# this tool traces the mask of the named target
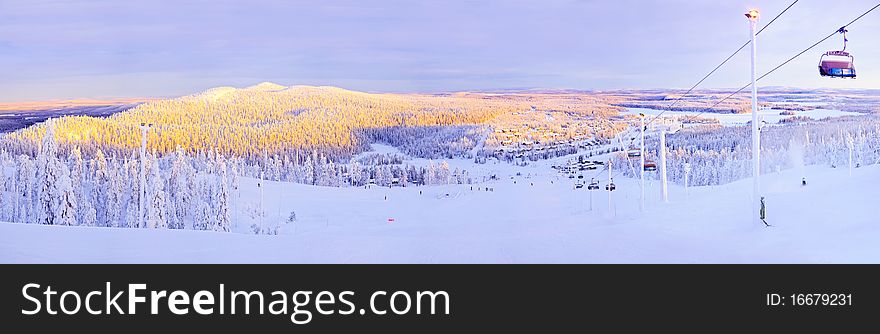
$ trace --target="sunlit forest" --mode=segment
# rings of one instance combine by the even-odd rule
[[[249,158],[258,156],[318,151],[332,157],[347,156],[366,145],[355,134],[356,130],[378,128],[485,124],[499,115],[529,109],[527,104],[467,96],[445,96],[360,93],[332,87],[291,86],[287,87],[266,83],[241,89],[222,87],[179,98],[147,102],[127,111],[105,118],[83,116],[63,117],[56,121],[55,137],[61,147],[78,146],[86,156],[92,156],[98,148],[109,154],[126,154],[141,145],[141,123],[153,124],[147,135],[147,150],[161,155],[180,148],[189,153],[210,150],[223,155]],[[44,126],[34,126],[6,135],[2,144],[11,151],[33,155],[46,130]]]

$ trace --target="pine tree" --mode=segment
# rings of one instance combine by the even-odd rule
[[[17,214],[16,221],[22,223],[31,223],[36,221],[34,214],[34,204],[36,197],[36,167],[34,161],[29,157],[25,155],[20,155],[17,160],[17,171],[16,182],[17,194],[15,194],[18,202],[15,214]]]
[[[450,168],[449,164],[445,161],[443,161],[440,165],[439,170],[437,173],[437,183],[445,184],[449,184],[451,176],[450,175]]]
[[[98,224],[97,219],[97,212],[94,206],[91,201],[81,201],[79,204],[79,210],[82,211],[80,223],[80,225],[85,226],[95,226]]]
[[[374,171],[374,175],[373,177],[375,184],[381,186],[385,186],[384,181],[385,180],[384,171],[381,166],[377,166]]]
[[[95,154],[93,162],[94,168],[92,192],[92,198],[95,204],[93,207],[95,209],[96,213],[97,226],[112,226],[107,216],[108,195],[110,184],[110,172],[108,168],[108,164],[105,156],[102,150],[98,149]]]
[[[57,146],[54,134],[54,119],[47,120],[47,129],[37,159],[38,200],[36,208],[37,218],[38,223],[50,225],[55,224],[55,220],[56,208],[61,197],[58,191],[59,175],[61,172],[61,164],[57,157]]]
[[[139,209],[137,203],[129,201],[128,205],[126,207],[124,218],[120,222],[119,226],[121,227],[134,228],[138,228],[139,220]]]
[[[82,154],[78,146],[73,146],[69,152],[68,161],[70,165],[70,177],[71,185],[75,198],[79,204],[86,202],[92,203],[90,199],[86,197],[87,195],[84,189],[84,164]],[[85,218],[86,210],[76,210],[77,221],[82,222]]]
[[[315,184],[315,168],[313,160],[307,156],[305,161],[303,165],[303,184]]]
[[[185,229],[187,225],[186,221],[192,209],[192,181],[193,174],[191,165],[188,157],[179,146],[171,167],[171,178],[169,182],[169,191],[171,198],[170,202],[171,212],[171,216],[169,228],[178,229]]]
[[[205,201],[200,201],[198,207],[196,211],[194,222],[194,229],[199,230],[207,230],[209,226],[214,226],[214,221],[215,215],[211,215],[211,209],[210,204]]]
[[[229,204],[229,193],[228,180],[225,162],[221,160],[219,166],[219,176],[217,179],[218,182],[216,196],[215,194],[217,208],[216,213],[216,217],[214,220],[215,224],[213,230],[223,232],[229,232],[231,228]]]
[[[4,156],[0,161],[0,221],[10,221],[12,205],[9,204],[6,195],[8,189],[7,182],[6,170],[5,161],[5,151],[3,150]]]
[[[67,166],[65,164],[57,163],[57,175],[55,188],[51,193],[57,194],[57,200],[52,200],[52,221],[48,224],[72,226],[77,225],[77,219],[78,205],[77,198],[75,194]]]
[[[103,208],[99,208],[103,215],[104,219],[101,225],[109,227],[129,227],[127,223],[129,219],[126,205],[128,201],[129,195],[126,191],[127,185],[125,175],[126,175],[125,166],[121,166],[114,160],[109,164],[110,168],[107,169],[106,178],[106,187],[104,204]],[[136,218],[136,213],[132,218]]]
[[[425,177],[425,185],[433,185],[437,183],[437,169],[433,161],[430,161],[427,170],[427,174]]]
[[[350,164],[349,171],[350,185],[356,186],[360,186],[362,183],[362,172],[360,164],[356,160]]]
[[[146,216],[146,227],[151,228],[168,228],[168,221],[166,211],[167,204],[164,184],[164,180],[160,177],[159,170],[159,165],[154,154],[150,166],[150,172],[147,183],[148,191],[148,202]]]
[[[314,168],[315,177],[314,178],[314,185],[325,186],[329,185],[328,178],[327,162],[326,158],[321,154],[316,161],[316,165]]]
[[[409,180],[408,174],[406,169],[405,168],[400,171],[400,173],[399,182],[401,187],[407,187]]]

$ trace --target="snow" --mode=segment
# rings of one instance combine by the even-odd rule
[[[637,115],[642,112],[646,115],[653,116],[663,113],[665,117],[682,116],[690,116],[699,115],[705,118],[717,119],[722,126],[731,126],[744,125],[751,121],[752,116],[751,113],[733,114],[726,114],[707,112],[703,113],[697,112],[665,111],[656,109],[640,108],[629,108],[622,114],[628,114]],[[814,120],[819,120],[828,117],[857,116],[864,115],[860,113],[826,109],[820,109],[804,111],[792,111],[794,115],[781,115],[782,110],[766,109],[759,111],[759,117],[769,124],[775,124],[784,119],[797,116],[803,116],[808,117]]]
[[[284,221],[292,210],[296,212],[298,222],[282,225],[279,235],[247,235],[250,223],[240,208],[247,204],[258,204],[261,196],[255,179],[242,178],[240,195],[232,199],[232,209],[237,212],[232,233],[200,231],[52,226],[29,224],[0,223],[0,263],[28,263],[875,263],[880,262],[880,220],[874,216],[874,189],[880,179],[880,166],[857,167],[850,178],[847,168],[806,166],[762,176],[762,185],[767,198],[767,220],[774,227],[766,228],[750,220],[751,179],[718,186],[692,187],[687,194],[682,186],[669,184],[669,203],[660,203],[660,183],[648,180],[646,212],[638,212],[638,179],[615,178],[614,209],[608,210],[608,192],[594,191],[592,212],[589,208],[589,191],[572,187],[576,180],[558,174],[548,166],[565,161],[565,157],[519,167],[506,164],[475,165],[467,160],[449,160],[450,165],[472,170],[480,168],[497,172],[501,180],[478,184],[397,188],[337,188],[264,181],[264,206],[268,214],[263,223]],[[596,176],[604,190],[607,172],[585,171],[585,181]],[[810,183],[804,188],[799,184],[803,176]],[[390,152],[391,148],[379,147],[377,151]]]

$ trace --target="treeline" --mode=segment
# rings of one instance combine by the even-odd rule
[[[54,120],[46,122],[47,131],[35,156],[16,154],[0,149],[0,221],[54,225],[69,225],[107,227],[185,229],[220,231],[230,231],[236,218],[249,217],[253,220],[266,216],[247,203],[235,203],[240,186],[239,178],[243,176],[269,180],[294,182],[325,186],[396,186],[427,185],[471,182],[467,171],[450,168],[446,162],[429,162],[427,166],[393,165],[363,166],[356,161],[349,164],[336,164],[317,152],[305,157],[304,163],[294,163],[288,157],[270,156],[254,164],[241,157],[228,157],[212,150],[192,155],[181,149],[162,157],[155,153],[146,153],[142,158],[136,150],[123,155],[106,155],[98,148],[94,158],[85,158],[78,147],[74,146],[61,153],[54,132]],[[260,226],[255,233],[273,233]]]
[[[877,164],[880,160],[880,118],[873,116],[846,117],[778,126],[767,126],[762,129],[761,142],[761,173],[770,173],[806,165],[824,165],[837,168],[848,166],[850,141],[853,149],[853,163],[855,167]],[[686,129],[667,136],[668,155],[667,160],[669,181],[684,184],[685,163],[691,163],[690,185],[714,185],[723,184],[751,177],[751,129],[745,126],[739,127],[711,127]],[[658,163],[659,138],[651,137],[646,139],[647,159]],[[630,168],[624,154],[618,154],[616,163],[625,175],[638,176],[638,162],[634,163],[635,168]],[[648,173],[648,177],[660,178],[657,173]]]

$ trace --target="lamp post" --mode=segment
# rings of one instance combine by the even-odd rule
[[[608,182],[607,184],[609,197],[609,215],[613,215],[612,204],[612,189],[613,191],[612,184],[613,186],[612,171],[613,160],[609,158],[608,165]]]
[[[661,178],[661,182],[662,194],[663,202],[668,202],[667,174],[666,150],[666,134],[665,130],[661,131],[660,144],[660,160]]]
[[[744,15],[749,19],[750,32],[751,40],[750,44],[751,52],[751,79],[752,127],[752,162],[753,184],[752,207],[752,216],[755,221],[759,223],[760,189],[760,134],[758,116],[758,112],[757,87],[756,83],[757,79],[756,62],[757,55],[756,42],[756,26],[760,16],[758,9],[752,9]]]
[[[645,123],[644,125],[645,113],[639,113],[640,119],[640,200],[639,205],[640,211],[644,211],[645,207],[645,147],[644,143],[645,135]]]

